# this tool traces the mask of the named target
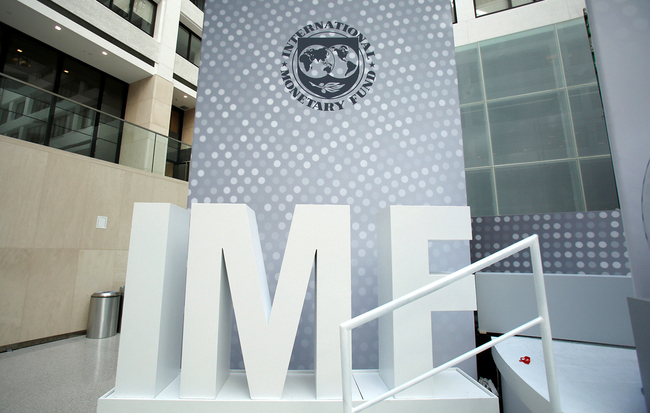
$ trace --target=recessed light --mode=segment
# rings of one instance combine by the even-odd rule
[[[60,31],[61,29],[62,28],[58,25],[55,25],[55,29]]]
[[[66,69],[64,69],[64,73],[66,73],[66,74],[70,72]]]
[[[106,51],[102,51],[102,54],[106,56],[108,53]]]
[[[185,98],[188,98],[188,96],[186,95],[182,96]]]
[[[17,52],[22,53],[23,51],[21,49],[17,49]]]

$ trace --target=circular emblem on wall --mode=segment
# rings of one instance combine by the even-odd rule
[[[291,36],[284,47],[282,53],[281,79],[288,93],[298,102],[313,109],[323,111],[336,111],[357,103],[368,94],[376,78],[374,58],[374,50],[364,35],[355,28],[345,23],[334,21],[322,21],[305,25]]]

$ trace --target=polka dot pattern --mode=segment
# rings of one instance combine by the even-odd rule
[[[472,260],[476,261],[533,234],[538,234],[545,273],[576,274],[629,275],[630,268],[620,212],[616,211],[541,214],[475,218],[473,222],[473,231],[474,239],[471,243]],[[530,265],[530,255],[528,250],[497,263],[485,271],[510,272],[532,272]]]
[[[376,212],[392,204],[433,205],[466,205],[465,180],[450,4],[447,0],[424,1],[406,0],[385,1],[365,0],[299,1],[295,0],[243,1],[222,0],[206,3],[190,180],[190,203],[246,203],[256,212],[270,289],[274,294],[295,204],[346,204],[351,206],[353,316],[377,307],[376,240]],[[288,40],[297,30],[314,21],[339,21],[358,28],[374,48],[377,79],[365,98],[336,112],[315,111],[292,99],[281,78],[282,50]],[[311,289],[306,299],[290,368],[313,369],[313,315],[314,293]],[[353,357],[355,368],[378,368],[376,322],[354,330]],[[458,243],[443,247],[431,247],[431,257],[442,257],[432,267],[450,271],[468,264],[469,243]],[[232,368],[244,367],[235,338]]]

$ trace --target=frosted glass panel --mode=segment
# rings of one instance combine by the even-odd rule
[[[460,47],[456,49],[456,58],[460,103],[465,104],[477,102],[483,100],[483,83],[479,65],[478,50],[478,45],[474,44],[466,47]]]
[[[573,153],[570,143],[570,131],[568,123],[568,109],[564,92],[561,91],[531,95],[503,100],[488,103],[494,165],[547,160],[570,157]]]
[[[568,212],[584,210],[581,199],[577,161],[536,164],[523,166],[495,168],[499,210],[499,215],[559,212]]]
[[[608,155],[610,151],[608,139],[600,95],[597,85],[592,85],[568,90],[576,141],[579,156]]]
[[[596,78],[593,59],[585,25],[583,18],[562,24],[558,24],[557,29],[560,45],[567,86],[596,82]]]
[[[587,208],[589,210],[611,210],[619,208],[618,198],[614,174],[611,160],[608,156],[608,158],[581,160],[580,163],[583,183]]]
[[[563,86],[563,82],[554,27],[550,26],[544,28],[532,30],[509,36],[505,39],[499,38],[481,43],[481,55],[483,63],[483,72],[487,99],[493,99],[558,88]]]
[[[496,215],[496,205],[494,197],[491,168],[477,171],[466,171],[466,181],[468,196],[468,203],[471,207],[471,216],[491,216]]]
[[[456,48],[468,198],[473,216],[593,210],[609,210],[618,208],[618,200],[611,162],[608,135],[584,19],[580,18],[562,23]],[[476,7],[484,12],[525,4],[527,0],[503,2],[496,0],[475,0]]]
[[[488,138],[487,122],[485,105],[482,103],[461,107],[461,117],[463,136],[463,141],[465,164],[466,168],[485,166],[490,165],[490,151]]]

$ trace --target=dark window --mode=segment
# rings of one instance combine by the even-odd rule
[[[182,137],[182,133],[183,121],[184,112],[180,109],[176,107],[172,106],[171,116],[170,119],[169,134],[168,136],[172,138],[180,141]]]
[[[125,83],[113,78],[107,77],[105,81],[105,86],[103,92],[101,103],[101,111],[105,112],[116,117],[123,118],[128,89],[127,85]]]
[[[97,0],[101,3],[108,7],[114,12],[130,22],[134,25],[148,34],[152,36],[153,34],[157,5],[154,1],[148,0]]]
[[[201,38],[182,25],[179,25],[178,35],[177,38],[176,53],[197,66],[199,66],[200,60]]]
[[[191,2],[192,3],[198,7],[201,11],[204,11],[205,1],[206,0],[190,0]]]
[[[95,70],[91,70],[84,64],[73,59],[66,57],[63,64],[63,69],[60,75],[60,81],[58,91],[60,95],[93,108],[97,108],[100,94],[101,80],[101,72]]]
[[[457,23],[457,17],[455,4],[455,0],[451,0],[451,11],[452,23]]]
[[[6,74],[49,91],[53,91],[55,86],[58,58],[57,52],[44,45],[37,41],[24,36],[14,35],[10,35],[8,43],[3,72]]]
[[[475,0],[475,13],[476,17],[478,17],[489,14],[513,8],[532,3],[537,2],[542,0]]]
[[[52,94],[40,89],[36,89],[9,78],[2,78],[0,84],[3,97],[0,107],[0,134],[46,145],[68,151],[114,162],[119,160],[119,147],[122,131],[122,124],[120,120],[93,110],[97,109],[119,118],[123,118],[128,88],[127,84],[17,31],[0,24],[2,44],[6,45],[0,55],[0,68],[5,74],[56,94]]]
[[[154,21],[155,17],[156,5],[154,2],[147,0],[134,0],[132,12],[130,20],[132,24],[151,35],[153,34]]]

